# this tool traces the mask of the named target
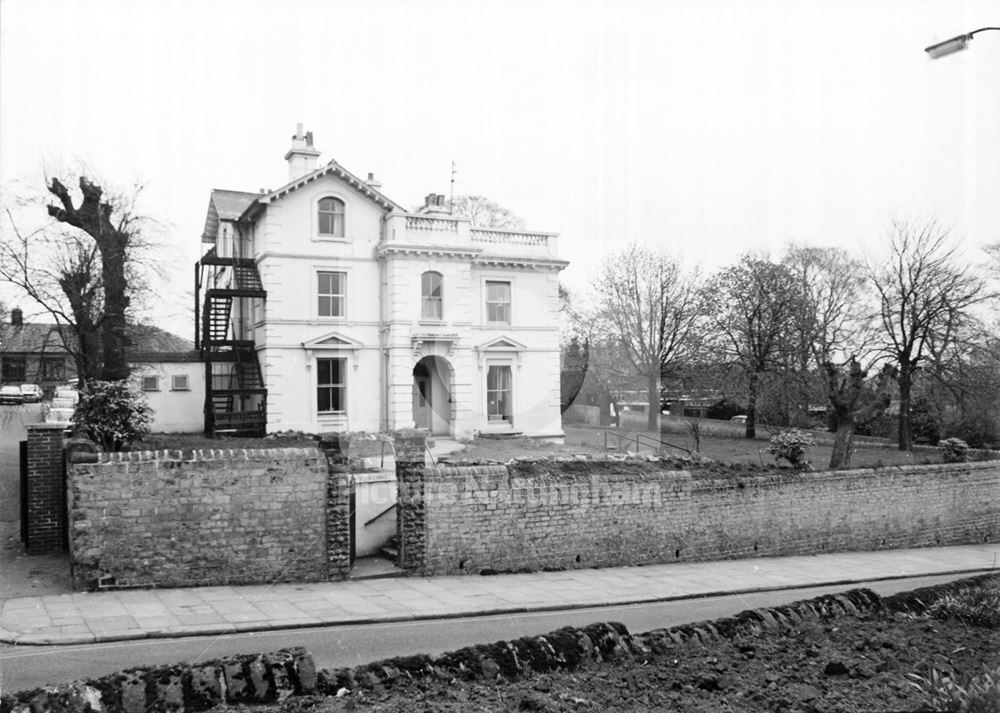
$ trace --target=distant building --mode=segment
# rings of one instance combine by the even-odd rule
[[[416,426],[444,436],[468,437],[477,433],[522,434],[542,438],[561,439],[558,274],[568,263],[558,257],[556,234],[479,228],[449,214],[444,196],[430,193],[421,209],[412,213],[384,195],[371,173],[363,180],[332,160],[320,166],[311,135],[299,128],[286,155],[290,180],[277,190],[256,193],[216,190],[211,193],[203,238],[209,249],[198,263],[196,289],[202,305],[197,338],[206,366],[205,424],[207,432],[270,431],[383,431]]]
[[[204,373],[200,353],[195,350],[192,342],[150,325],[128,326],[129,348],[128,361],[132,371],[132,378],[146,394],[154,413],[153,432],[197,432],[203,427],[202,408],[204,400]],[[10,323],[0,325],[0,384],[38,383],[49,396],[57,387],[78,380],[77,367],[71,350],[75,348],[75,338],[68,326],[52,323],[24,322],[22,309],[11,309]]]

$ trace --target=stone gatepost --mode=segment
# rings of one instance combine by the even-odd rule
[[[397,516],[398,566],[411,571],[420,571],[424,565],[426,532],[424,489],[424,473],[428,431],[421,429],[408,429],[395,432],[394,436],[398,499]]]

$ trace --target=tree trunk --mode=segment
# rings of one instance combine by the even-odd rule
[[[753,440],[756,436],[756,404],[759,381],[759,373],[755,371],[749,373],[748,377],[748,396],[747,415],[745,433],[745,438]]]
[[[659,434],[660,391],[659,373],[649,375],[647,386],[647,398],[648,402],[647,411],[647,431]]]
[[[102,379],[109,381],[122,380],[128,378],[130,371],[127,359],[128,345],[125,314],[129,303],[125,273],[125,244],[128,238],[117,233],[109,239],[97,241],[102,253],[103,263],[102,268],[105,296],[105,317],[102,327],[103,364]]]
[[[827,385],[830,404],[833,406],[837,429],[829,467],[835,469],[849,466],[853,452],[853,438],[857,425],[868,423],[885,411],[890,402],[889,389],[892,382],[897,377],[897,369],[890,364],[884,365],[879,375],[876,390],[870,397],[865,398],[863,392],[867,371],[863,369],[852,355],[846,373],[842,373],[831,361],[825,362],[824,366],[827,373]]]
[[[910,366],[904,360],[901,364],[898,378],[899,394],[898,439],[898,449],[902,451],[909,451],[913,449],[913,443],[910,408],[911,404],[912,370]]]
[[[834,469],[843,468],[850,465],[853,452],[853,439],[856,425],[853,416],[845,413],[842,417],[838,416],[838,426],[833,446],[829,468]]]

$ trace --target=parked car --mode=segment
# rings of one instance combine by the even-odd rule
[[[730,421],[736,423],[741,424],[745,424],[747,420],[747,416],[742,414],[740,415],[736,415],[731,417]]]
[[[0,386],[0,404],[19,404],[23,403],[23,397],[20,389],[17,385]]]
[[[44,393],[41,387],[36,384],[23,384],[20,386],[20,390],[22,397],[24,403],[36,403],[41,401],[44,397]]]

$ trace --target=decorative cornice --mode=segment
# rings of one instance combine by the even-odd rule
[[[398,243],[384,243],[377,246],[375,250],[376,256],[381,257],[389,255],[399,255],[432,256],[447,257],[459,259],[474,259],[481,253],[481,249],[472,247],[463,247]]]
[[[569,266],[569,261],[565,260],[544,258],[513,257],[481,254],[473,258],[473,266],[488,266],[511,267],[534,269],[561,270]]]

